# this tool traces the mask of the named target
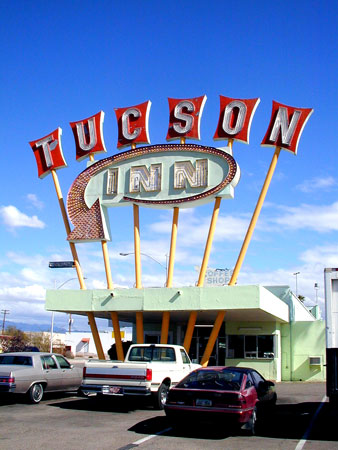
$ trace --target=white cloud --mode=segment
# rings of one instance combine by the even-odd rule
[[[325,205],[321,206],[315,205],[303,204],[297,207],[281,207],[280,209],[284,211],[284,215],[270,219],[272,223],[283,226],[284,228],[297,230],[300,229],[308,229],[320,232],[329,232],[338,230],[338,202],[336,202],[331,205]]]
[[[41,302],[45,300],[45,289],[41,286],[37,284],[26,286],[23,287],[19,286],[0,288],[0,300],[5,301],[9,301],[17,300],[26,303],[31,303],[32,300],[36,302]]]
[[[38,197],[34,194],[29,193],[29,194],[26,195],[27,200],[36,208],[40,210],[44,208],[44,203],[38,199]]]
[[[189,247],[200,245],[204,246],[209,232],[211,217],[198,217],[193,210],[190,214],[186,213],[179,221],[178,226],[178,242],[180,246]],[[230,215],[219,215],[214,238],[215,241],[239,241],[243,239],[245,235],[249,221],[248,215],[242,214],[237,217]],[[167,220],[163,219],[150,225],[150,230],[156,233],[170,235],[172,226],[171,217]]]
[[[306,180],[302,183],[296,186],[296,190],[297,189],[305,193],[309,193],[313,192],[317,190],[329,190],[332,188],[337,187],[338,183],[335,178],[331,176],[327,176],[322,178],[318,177],[313,178],[309,180]]]
[[[45,228],[45,223],[39,220],[37,216],[29,216],[21,212],[13,205],[5,206],[0,207],[0,215],[4,224],[11,229],[20,227],[41,228],[39,229]]]

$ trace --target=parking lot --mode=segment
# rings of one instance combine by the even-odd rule
[[[333,408],[327,403],[321,404],[325,397],[325,383],[277,383],[278,402],[274,413],[264,418],[256,436],[252,437],[218,427],[192,425],[185,429],[175,430],[170,427],[163,412],[154,410],[145,403],[137,403],[109,397],[103,402],[71,395],[47,395],[39,405],[32,405],[19,398],[4,400],[0,400],[0,448],[4,450],[9,449],[35,449],[39,448],[58,449],[110,449],[125,450],[138,447],[145,449],[222,449],[311,449],[338,449],[338,410]]]

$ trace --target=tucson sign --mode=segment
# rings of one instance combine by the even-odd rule
[[[135,203],[154,208],[191,207],[211,201],[216,197],[225,198],[233,198],[233,190],[239,179],[239,169],[234,159],[230,148],[222,149],[185,143],[189,139],[200,140],[200,123],[207,96],[184,99],[169,99],[169,124],[166,138],[168,142],[179,138],[180,144],[147,145],[139,148],[135,146],[150,144],[148,127],[148,123],[151,101],[134,106],[115,109],[118,128],[118,139],[117,146],[119,150],[131,145],[131,150],[122,152],[92,164],[77,177],[69,192],[67,207],[69,216],[75,228],[68,236],[69,241],[110,240],[107,207],[120,206]],[[299,138],[312,110],[304,108],[296,108],[274,102],[270,123],[262,143],[265,146],[277,146],[296,154]],[[225,140],[248,143],[252,118],[261,99],[237,99],[220,96],[220,114],[214,137],[214,141]],[[94,154],[106,152],[103,133],[104,111],[90,117],[70,124],[74,135],[76,150],[76,158],[79,162],[88,156],[93,162]],[[52,171],[66,166],[61,144],[62,129],[58,128],[47,136],[30,142],[37,162],[39,178],[42,178]]]

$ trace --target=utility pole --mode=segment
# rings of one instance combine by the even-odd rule
[[[4,333],[5,327],[5,323],[6,315],[9,314],[10,310],[3,309],[2,311],[1,309],[1,312],[3,315],[2,333],[3,335]]]

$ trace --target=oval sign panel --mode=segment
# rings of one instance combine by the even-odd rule
[[[77,177],[70,189],[67,200],[67,208],[70,219],[75,228],[68,236],[69,241],[91,241],[110,240],[109,220],[107,211],[109,207],[130,205],[134,203],[153,208],[194,207],[210,202],[216,197],[227,198],[234,198],[234,189],[239,179],[239,169],[237,163],[231,155],[222,149],[191,144],[169,144],[141,147],[127,151],[102,160],[92,164]]]

